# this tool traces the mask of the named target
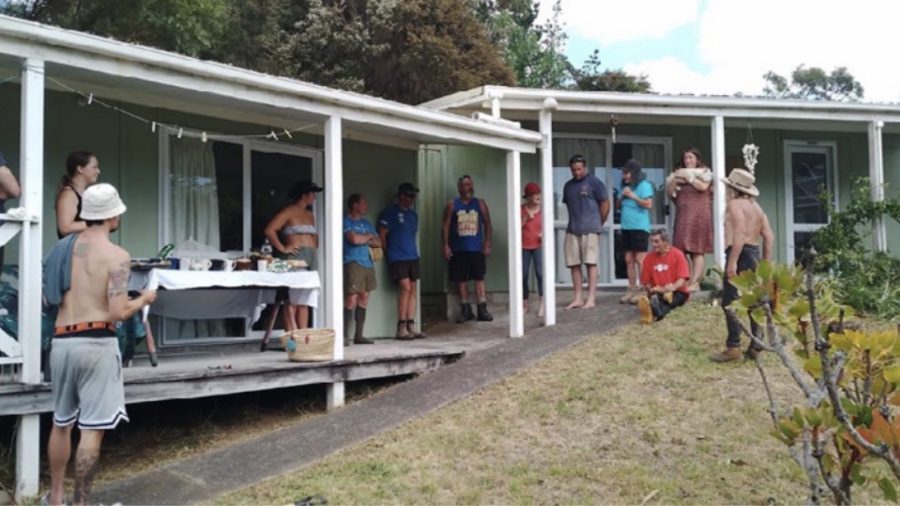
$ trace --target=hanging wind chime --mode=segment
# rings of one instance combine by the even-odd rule
[[[752,127],[748,121],[747,128],[747,137],[744,145],[742,148],[742,152],[745,166],[750,173],[755,175],[755,168],[758,162],[759,148],[753,141]]]

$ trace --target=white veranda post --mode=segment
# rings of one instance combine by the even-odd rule
[[[324,133],[325,147],[325,179],[324,186],[325,232],[324,255],[325,259],[324,280],[325,305],[324,318],[324,326],[335,331],[334,348],[334,360],[343,360],[343,273],[342,250],[343,246],[342,225],[343,203],[342,138],[342,117],[334,115],[326,120]],[[344,382],[335,382],[327,385],[327,405],[329,409],[344,405]]]
[[[871,121],[868,126],[869,177],[871,186],[871,196],[873,201],[884,201],[884,168],[882,136],[883,123],[879,121]],[[887,241],[885,224],[883,218],[878,217],[873,225],[873,248],[877,251],[886,251],[887,247]]]
[[[19,249],[19,281],[18,334],[22,350],[21,382],[26,383],[40,383],[41,339],[41,267],[42,247],[41,214],[43,207],[44,101],[44,62],[30,59],[25,62],[22,73],[21,92],[21,120],[20,169],[22,192],[21,205],[27,209],[29,218],[23,221]],[[21,416],[17,433],[16,484],[16,497],[20,499],[38,494],[39,476],[39,439],[40,433],[39,414]]]
[[[521,189],[520,164],[520,154],[515,151],[507,151],[507,182],[508,242],[510,329],[510,337],[522,337],[524,333],[523,291],[523,273],[521,215],[520,201]]]
[[[540,164],[542,195],[542,235],[544,305],[545,307],[544,326],[556,325],[556,295],[555,222],[555,202],[553,176],[552,145],[552,110],[558,105],[554,99],[550,98],[544,101],[544,105],[539,116],[539,128],[543,138],[540,150]]]
[[[725,265],[725,251],[726,247],[724,233],[725,193],[725,186],[721,179],[726,177],[725,156],[725,129],[723,116],[714,116],[711,122],[712,167],[714,176],[713,228],[714,240],[714,261],[717,266],[724,269]]]

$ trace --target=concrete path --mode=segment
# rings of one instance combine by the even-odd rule
[[[594,310],[559,311],[558,326],[550,328],[538,327],[534,315],[529,314],[529,329],[525,338],[506,340],[494,347],[470,353],[458,362],[412,380],[391,387],[383,392],[330,413],[262,435],[250,440],[167,464],[163,467],[108,484],[96,491],[94,499],[100,503],[151,504],[186,504],[210,500],[222,493],[251,485],[271,477],[293,471],[345,447],[355,444],[466,396],[543,358],[592,336],[609,331],[638,317],[635,307],[616,305],[614,296],[601,296],[601,304]],[[490,337],[501,336],[508,332],[508,318],[499,314],[493,323],[443,324],[431,332],[452,331],[456,334],[469,334]]]

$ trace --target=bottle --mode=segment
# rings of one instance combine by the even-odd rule
[[[271,244],[268,239],[265,239],[265,240],[260,250],[261,255],[264,257],[272,257],[273,252],[273,248]]]

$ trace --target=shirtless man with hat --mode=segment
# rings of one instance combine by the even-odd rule
[[[53,422],[48,445],[48,454],[51,479],[51,492],[45,498],[48,504],[63,504],[65,471],[71,455],[71,430],[76,421],[81,433],[75,460],[75,504],[89,504],[92,482],[97,470],[101,443],[106,430],[114,429],[122,420],[127,421],[121,363],[114,322],[123,321],[156,299],[156,291],[148,291],[129,301],[127,284],[130,271],[130,258],[128,252],[110,241],[109,234],[117,230],[126,208],[113,185],[97,184],[84,190],[81,215],[88,227],[68,241],[66,237],[56,245],[48,257],[69,257],[71,268],[45,272],[45,276],[55,276],[66,281],[59,282],[62,299],[57,319],[50,358],[53,402]]]
[[[725,310],[738,296],[738,289],[728,281],[746,270],[755,270],[760,259],[760,238],[764,239],[764,254],[766,259],[771,261],[774,251],[774,235],[766,215],[756,200],[760,192],[755,186],[755,176],[750,172],[740,168],[732,170],[731,174],[722,181],[728,186],[725,218],[726,266],[724,280],[722,306]],[[741,328],[738,321],[726,312],[728,331],[725,350],[710,356],[713,362],[728,362],[740,359]],[[752,359],[757,351],[752,342],[747,351],[747,356]],[[759,336],[758,325],[751,319],[752,334]]]

